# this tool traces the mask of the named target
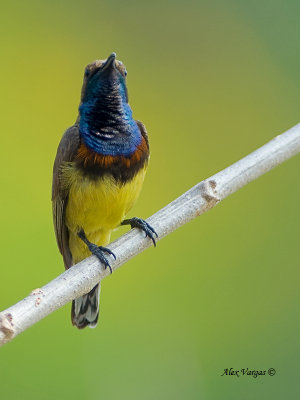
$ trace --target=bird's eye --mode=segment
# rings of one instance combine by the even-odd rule
[[[84,76],[87,77],[88,76],[90,72],[88,68],[86,68],[85,71]]]
[[[126,68],[124,71],[125,78],[127,75],[128,74]]]

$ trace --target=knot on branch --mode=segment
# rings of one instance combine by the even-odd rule
[[[4,344],[5,344],[11,340],[14,334],[14,330],[13,325],[14,327],[12,314],[8,313],[6,314],[1,313],[0,316],[0,346]]]
[[[200,213],[199,214],[199,215],[212,208],[221,200],[217,197],[217,184],[215,180],[203,180],[199,185],[200,193],[202,197],[206,202],[206,205],[204,209],[202,208]]]

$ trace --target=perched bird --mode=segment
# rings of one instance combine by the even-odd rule
[[[58,246],[63,258],[66,269],[93,254],[110,269],[109,258],[115,255],[105,246],[109,243],[112,230],[121,224],[142,229],[155,245],[155,230],[142,219],[136,218],[124,220],[125,215],[133,206],[141,190],[149,158],[149,146],[147,133],[144,124],[132,118],[132,111],[128,103],[128,96],[126,84],[127,70],[121,61],[116,60],[116,54],[112,53],[106,60],[97,60],[86,67],[85,71],[78,117],[74,125],[65,132],[59,144],[53,170],[52,200],[54,225]],[[76,328],[95,327],[98,322],[100,283],[88,293],[72,302],[71,319]]]

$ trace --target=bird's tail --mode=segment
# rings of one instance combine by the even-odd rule
[[[100,288],[100,284],[97,284],[90,292],[72,301],[72,307],[71,314],[72,324],[79,329],[86,328],[84,327],[88,326],[92,328],[96,327],[98,319],[99,313],[99,304]]]

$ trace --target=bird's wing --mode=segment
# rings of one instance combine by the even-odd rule
[[[145,140],[148,148],[149,150],[149,143],[147,131],[145,126],[141,121],[137,120],[136,121],[136,122],[139,128],[141,133]]]
[[[79,130],[78,125],[74,125],[65,131],[58,147],[53,169],[52,197],[53,217],[54,227],[58,246],[63,258],[66,269],[72,265],[72,256],[69,247],[69,233],[65,221],[65,211],[68,198],[69,189],[64,185],[62,184],[61,177],[61,168],[64,163],[73,161],[76,155],[80,142]]]

